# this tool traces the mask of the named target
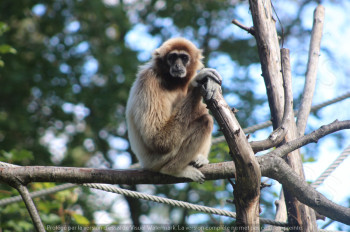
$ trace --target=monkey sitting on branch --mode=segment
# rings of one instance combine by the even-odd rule
[[[191,178],[193,181],[204,182],[204,175],[197,169],[209,163],[208,156],[211,145],[211,135],[213,127],[213,120],[202,100],[200,88],[205,85],[206,94],[212,94],[220,87],[222,79],[215,69],[203,68],[202,60],[202,52],[191,42],[182,38],[175,38],[167,41],[154,51],[151,61],[140,68],[137,78],[131,89],[126,109],[126,115],[128,127],[128,133],[131,149],[136,155],[142,167],[148,170],[179,177]]]

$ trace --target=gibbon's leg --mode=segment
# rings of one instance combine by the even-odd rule
[[[204,114],[192,122],[189,126],[184,133],[185,133],[183,142],[180,146],[180,148],[177,154],[173,156],[171,160],[163,166],[160,170],[161,173],[167,174],[179,177],[184,177],[189,178],[195,181],[204,182],[204,176],[195,166],[189,165],[193,160],[197,165],[198,167],[208,163],[207,157],[210,147],[211,138],[211,134],[213,126],[213,121],[212,117],[208,114]]]
[[[190,162],[190,165],[195,166],[193,167],[199,168],[203,166],[204,165],[209,163],[208,156],[210,151],[211,145],[211,141],[212,137],[211,134],[207,136],[206,141],[205,139],[203,143],[201,148],[200,146],[200,149],[198,153],[198,155],[195,159]]]

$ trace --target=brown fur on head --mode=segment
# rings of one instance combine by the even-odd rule
[[[153,61],[152,65],[154,70],[162,80],[166,88],[171,87],[172,89],[180,87],[187,87],[191,79],[195,76],[197,71],[203,67],[202,60],[203,56],[202,55],[202,51],[196,47],[193,43],[186,39],[182,38],[174,38],[168,40],[162,44],[159,48],[155,50],[152,57]],[[189,54],[190,58],[189,64],[186,69],[187,73],[185,77],[180,79],[178,78],[172,78],[169,72],[170,68],[166,60],[168,53],[169,53],[175,50],[180,51],[184,51]]]

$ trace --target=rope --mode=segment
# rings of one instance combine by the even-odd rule
[[[173,206],[189,209],[195,210],[201,212],[218,215],[222,216],[226,216],[236,218],[236,213],[231,212],[226,210],[217,209],[205,206],[198,205],[182,201],[169,199],[168,198],[160,197],[129,190],[124,189],[109,185],[105,184],[81,184],[87,187],[101,190],[120,194],[129,197],[151,201],[166,204]],[[283,227],[287,227],[288,223],[283,222],[279,222],[264,218],[260,218],[260,222],[266,224],[274,225]]]
[[[315,188],[316,188],[320,186],[328,176],[330,176],[333,171],[350,155],[350,144],[336,159],[318,178],[310,185]]]
[[[311,107],[310,112],[315,112],[320,109],[324,107],[338,102],[350,97],[350,92],[348,92],[331,100],[315,105]],[[244,129],[242,130],[247,134],[252,133],[260,129],[266,128],[272,125],[272,124],[271,120],[258,124]],[[212,144],[221,143],[219,142],[224,142],[225,140],[224,136],[220,136],[216,138],[213,138],[212,140]],[[294,111],[294,115],[297,115],[298,111]]]
[[[46,189],[44,189],[30,193],[30,197],[33,198],[40,197],[57,192],[65,190],[71,188],[78,187],[77,185],[69,183],[66,184],[58,185],[54,187]],[[16,196],[0,200],[0,207],[17,202],[22,201],[22,198],[19,194],[18,196]]]
[[[11,164],[4,162],[0,161],[0,166],[7,167],[20,167],[20,166],[12,164]]]
[[[312,107],[311,108],[311,112],[314,112],[324,107],[338,102],[350,97],[350,92],[348,92],[335,98],[331,100],[326,101],[322,103],[316,105]]]

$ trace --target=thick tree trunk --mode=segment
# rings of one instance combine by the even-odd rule
[[[234,201],[236,208],[236,215],[237,213],[236,223],[238,231],[257,231],[256,228],[260,228],[259,215],[259,202],[261,178],[261,172],[259,164],[249,143],[244,133],[231,109],[227,104],[219,91],[216,91],[213,97],[206,101],[207,106],[211,111],[219,126],[224,135],[230,149],[230,152],[236,168],[234,190]]]
[[[275,21],[273,17],[270,1],[250,0],[250,7],[252,14],[254,26],[255,36],[257,43],[260,60],[262,67],[262,74],[265,82],[269,103],[273,125],[276,129],[281,123],[283,112],[284,103],[284,98],[282,82],[281,65],[280,51],[276,29]],[[289,222],[303,231],[317,231],[317,227],[313,210],[302,204],[285,192],[285,196],[287,205],[288,217]],[[304,178],[303,168],[299,150],[296,150],[287,155],[286,160],[291,167],[303,178]],[[288,126],[288,131],[285,140],[287,142],[296,138],[297,136],[295,121],[291,120]]]

